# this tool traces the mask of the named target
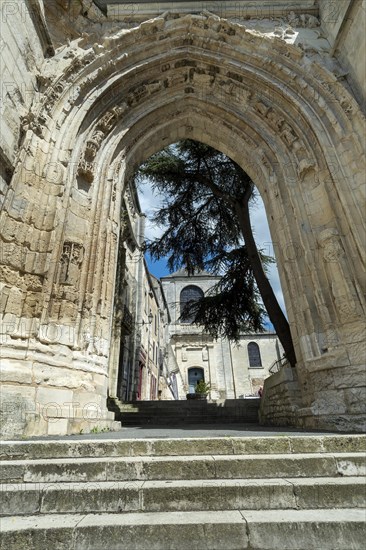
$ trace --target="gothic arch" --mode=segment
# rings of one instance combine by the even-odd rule
[[[1,227],[4,250],[4,277],[9,298],[5,305],[5,359],[12,373],[15,361],[28,362],[33,378],[40,363],[57,377],[56,368],[67,368],[72,380],[70,398],[72,402],[89,398],[105,411],[112,309],[120,225],[120,208],[127,178],[144,159],[168,144],[188,136],[214,146],[240,164],[255,181],[265,203],[298,360],[302,404],[298,424],[359,428],[361,415],[349,381],[340,388],[340,381],[351,371],[356,376],[362,366],[362,321],[365,311],[364,290],[362,191],[364,168],[361,164],[363,118],[357,103],[330,72],[307,57],[299,48],[208,14],[179,17],[167,14],[129,31],[123,31],[88,50],[70,45],[50,61],[43,77],[44,89],[24,125],[24,137],[18,162],[2,212]],[[37,388],[29,399],[39,415]],[[321,387],[327,387],[329,407],[325,407]]]

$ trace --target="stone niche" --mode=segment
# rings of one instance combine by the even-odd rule
[[[60,263],[60,273],[59,282],[63,285],[72,285],[77,286],[79,281],[81,268],[84,256],[84,248],[82,244],[75,242],[65,241],[63,247]]]

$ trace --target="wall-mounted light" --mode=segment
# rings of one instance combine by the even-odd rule
[[[141,323],[136,323],[134,324],[142,326],[147,325],[151,325],[153,320],[153,315],[151,311],[150,312],[148,316],[148,321],[143,320]]]

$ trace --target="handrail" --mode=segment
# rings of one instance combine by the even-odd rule
[[[287,358],[285,356],[277,360],[273,363],[269,369],[270,374],[274,374],[280,371],[285,366],[290,364]]]

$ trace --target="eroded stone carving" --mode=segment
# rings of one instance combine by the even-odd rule
[[[292,42],[296,33],[295,32],[292,28],[290,28],[276,27],[273,34],[277,37],[282,39],[283,40]]]
[[[280,130],[284,122],[284,120],[283,116],[279,115],[274,109],[270,109],[267,113],[266,116],[267,120],[272,124],[272,126],[278,130]]]
[[[87,141],[86,145],[84,158],[88,161],[93,161],[96,156],[103,139],[105,136],[104,132],[100,130],[96,130],[93,134],[91,138]]]
[[[316,168],[316,164],[313,160],[309,159],[302,159],[299,164],[297,172],[299,177],[301,181],[303,181],[306,175],[310,172]]]
[[[77,171],[77,176],[83,178],[90,184],[92,183],[94,179],[94,175],[95,163],[82,159],[79,163]]]
[[[81,266],[83,261],[84,253],[84,247],[79,243],[69,241],[65,241],[63,247],[60,263],[61,265],[59,281],[62,284],[72,285],[76,285],[79,279]]]
[[[117,106],[108,111],[103,116],[97,125],[97,129],[99,129],[106,134],[110,132],[120,118],[125,113],[128,108],[126,103],[121,106]]]
[[[31,130],[39,137],[43,138],[43,132],[46,121],[45,117],[38,117],[37,119],[33,112],[29,112],[27,115],[21,118],[21,135],[19,141],[22,142],[22,134],[24,134],[29,130]]]
[[[292,146],[294,142],[298,140],[298,137],[293,129],[288,123],[284,122],[282,126],[282,130],[281,134],[288,145],[290,147]]]
[[[50,115],[56,102],[62,94],[64,90],[64,86],[65,86],[63,82],[58,82],[48,88],[46,92],[44,97],[43,104],[44,109],[48,115]]]
[[[346,98],[344,93],[344,89],[339,83],[337,78],[333,81],[322,81],[321,86],[338,102],[340,106],[347,116],[348,118],[352,119],[354,112],[354,106],[352,100],[350,96]]]
[[[95,174],[95,163],[93,162],[98,152],[105,137],[113,128],[119,119],[125,112],[127,108],[126,103],[121,107],[118,106],[105,113],[97,125],[93,133],[91,138],[87,140],[83,156],[78,165],[77,176],[84,179],[89,185],[93,182]]]
[[[287,15],[287,20],[292,27],[303,28],[315,28],[320,26],[320,22],[318,18],[312,15],[308,14],[295,14],[295,12],[290,12],[288,16]]]
[[[263,118],[267,119],[272,126],[276,131],[280,132],[280,134],[290,149],[294,146],[294,145],[299,139],[295,131],[291,125],[286,121],[284,117],[280,114],[273,108],[268,106],[262,101],[258,101],[254,103],[254,108],[256,112],[260,114]]]
[[[134,201],[132,196],[131,191],[129,187],[127,187],[125,192],[125,196],[130,214],[134,219],[136,216],[136,209]]]
[[[318,238],[319,244],[323,251],[323,256],[330,285],[335,304],[340,316],[344,320],[350,321],[359,317],[362,313],[358,294],[354,284],[349,277],[345,257],[345,253],[338,230],[334,228],[322,230]]]
[[[254,105],[254,109],[260,114],[264,117],[266,117],[270,107],[261,101],[257,101]]]

